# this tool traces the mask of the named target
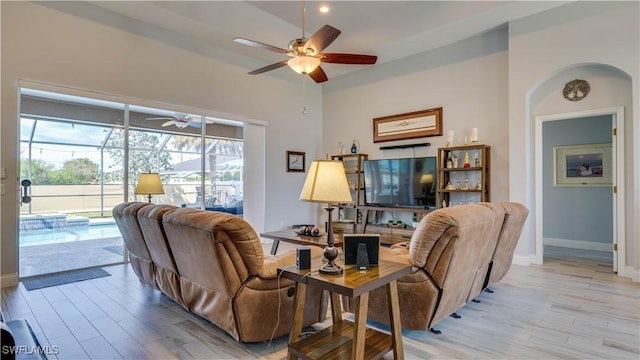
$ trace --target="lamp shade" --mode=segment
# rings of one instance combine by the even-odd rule
[[[139,177],[137,185],[135,189],[135,194],[153,195],[160,194],[164,194],[164,190],[161,182],[159,173],[150,173],[141,173]]]
[[[300,196],[300,200],[309,202],[330,203],[348,203],[352,202],[352,198],[347,179],[344,166],[342,162],[337,160],[317,160],[312,162],[302,190]]]
[[[433,183],[434,182],[434,178],[433,174],[429,173],[427,174],[423,174],[421,178],[420,183],[425,184],[429,183]]]
[[[298,73],[303,74],[308,74],[315,70],[321,63],[320,59],[310,56],[298,56],[292,58],[287,61],[288,66],[292,69]]]

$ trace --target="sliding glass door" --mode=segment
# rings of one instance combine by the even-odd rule
[[[21,97],[20,142],[20,176],[24,195],[20,207],[19,234],[20,276],[24,277],[123,262],[122,239],[111,216],[111,209],[123,198],[123,188],[121,183],[105,181],[104,175],[108,166],[112,163],[105,145],[114,132],[122,128],[121,120],[124,115],[124,105],[107,102],[89,105],[83,103],[84,99],[69,97],[65,99],[49,99],[41,97],[39,93],[25,90]]]
[[[20,206],[19,264],[21,278],[50,273],[121,263],[126,260],[126,250],[111,213],[112,207],[124,201],[149,201],[149,194],[135,192],[141,174],[151,172],[159,175],[164,193],[151,195],[151,202],[226,212],[243,216],[243,129],[240,123],[193,114],[178,113],[167,110],[31,90],[21,89],[20,175],[25,185],[23,201]]]

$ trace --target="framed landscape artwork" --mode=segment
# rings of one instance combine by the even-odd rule
[[[554,186],[559,187],[605,187],[612,186],[612,143],[602,143],[600,144],[594,144],[563,146],[554,147]]]
[[[374,143],[378,142],[435,136],[442,136],[442,107],[389,116],[374,118],[373,123]]]

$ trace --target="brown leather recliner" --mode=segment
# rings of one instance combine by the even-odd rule
[[[183,305],[180,286],[180,279],[173,255],[169,247],[162,224],[162,218],[165,213],[178,209],[178,207],[171,205],[155,205],[141,208],[137,214],[137,219],[145,242],[154,266],[154,279],[156,288],[179,304]]]
[[[477,256],[480,260],[480,266],[477,271],[473,281],[471,289],[466,301],[479,301],[475,299],[485,288],[486,279],[492,265],[492,260],[498,241],[499,236],[504,222],[505,215],[503,206],[497,204],[499,203],[483,203],[478,204],[484,205],[492,211],[494,215],[492,224],[485,235],[486,239],[485,246],[477,250]]]
[[[524,205],[513,202],[504,202],[502,203],[480,203],[485,206],[502,208],[505,214],[503,223],[498,237],[496,246],[492,256],[492,261],[487,273],[484,288],[494,285],[504,277],[508,271],[512,263],[514,253],[528,215],[529,211]]]
[[[277,255],[265,257],[259,237],[251,226],[240,217],[225,213],[186,208],[182,208],[164,213],[163,224],[167,238],[180,278],[180,286],[184,305],[191,311],[210,321],[228,333],[237,340],[245,342],[259,342],[284,335],[289,332],[292,319],[294,282],[277,277],[277,267],[295,266],[295,249]],[[308,289],[303,322],[305,326],[325,319],[327,308],[327,296],[320,290]],[[320,257],[323,249],[312,247],[312,257]]]
[[[484,267],[486,259],[477,255],[495,244],[495,239],[489,239],[488,235],[492,233],[495,222],[495,213],[487,207],[475,204],[439,209],[429,213],[422,220],[415,231],[408,247],[380,248],[381,259],[409,264],[413,266],[413,273],[397,280],[400,306],[401,323],[403,328],[415,330],[427,330],[465,305],[480,271]],[[370,293],[368,315],[370,319],[388,324],[389,320],[386,292],[382,289],[376,289]],[[350,311],[350,305],[348,300],[346,310]]]
[[[132,268],[140,280],[150,286],[157,288],[155,280],[155,271],[154,264],[144,239],[137,217],[139,210],[145,207],[152,206],[150,203],[136,202],[126,202],[116,205],[113,209],[112,213],[123,239],[125,245],[129,252],[129,257]]]

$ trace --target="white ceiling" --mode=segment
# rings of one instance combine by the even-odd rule
[[[476,35],[502,27],[509,21],[565,4],[568,1],[305,1],[305,28],[307,37],[327,23],[343,32],[324,52],[355,53],[377,55],[379,64],[420,53]],[[302,3],[298,1],[99,1],[92,4],[152,25],[164,28],[232,52],[241,54],[257,60],[257,68],[287,59],[279,54],[233,42],[234,37],[242,37],[286,49],[289,41],[302,36]],[[348,72],[363,69],[366,65],[323,64],[323,68],[330,79]],[[320,5],[328,5],[331,12],[324,14],[319,12]],[[272,71],[292,71],[285,68]]]

